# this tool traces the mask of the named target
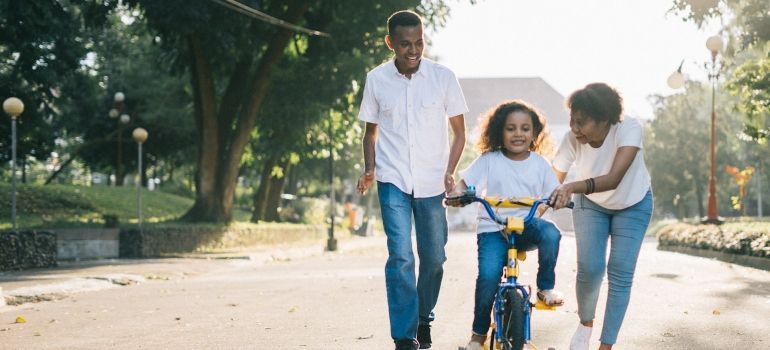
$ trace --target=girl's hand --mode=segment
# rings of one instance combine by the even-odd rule
[[[568,184],[562,184],[554,190],[549,199],[551,205],[555,210],[560,209],[566,206],[570,202],[573,192],[572,187]]]

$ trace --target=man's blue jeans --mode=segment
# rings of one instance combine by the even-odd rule
[[[394,340],[415,339],[418,324],[429,324],[435,317],[433,311],[438,297],[443,275],[443,264],[446,260],[445,247],[447,240],[447,231],[446,210],[442,203],[444,195],[425,198],[415,198],[411,195],[403,192],[393,184],[378,181],[378,190],[384,228],[387,236],[387,244],[389,255],[385,268],[386,285],[391,331],[391,335]],[[415,277],[415,260],[412,248],[411,234],[412,230],[412,217],[414,217],[417,250],[419,258],[419,278]]]
[[[640,202],[621,210],[612,210],[601,207],[581,194],[575,195],[574,200],[573,219],[577,248],[577,262],[578,266],[576,286],[576,295],[578,303],[578,314],[581,321],[590,321],[594,319],[601,284],[606,270],[608,277],[608,295],[600,340],[602,343],[611,344],[615,343],[629,302],[634,273],[642,242],[651,217],[653,206],[652,193],[648,192]],[[609,260],[607,260],[608,239],[610,244]]]
[[[490,315],[501,278],[503,268],[507,263],[508,242],[501,231],[482,233],[477,235],[478,257],[478,273],[475,292],[474,319],[472,329],[473,333],[480,335],[486,334],[490,326],[491,319]],[[528,251],[538,249],[538,258],[537,289],[542,290],[553,289],[555,284],[555,267],[559,250],[561,235],[559,230],[552,222],[538,218],[533,218],[527,226],[522,234],[515,236],[517,249]]]

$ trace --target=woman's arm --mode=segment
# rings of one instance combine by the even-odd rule
[[[607,174],[593,178],[593,192],[602,192],[615,189],[619,185],[636,156],[640,148],[631,146],[619,147],[613,161],[612,167]],[[560,185],[551,195],[551,202],[555,204],[556,209],[564,207],[569,201],[573,193],[587,193],[589,189],[589,185],[586,180],[581,180]],[[560,181],[563,181],[565,174],[554,169]]]

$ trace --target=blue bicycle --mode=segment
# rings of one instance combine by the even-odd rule
[[[549,199],[480,197],[476,195],[474,186],[468,186],[467,190],[462,195],[446,198],[446,205],[460,207],[476,202],[481,203],[490,217],[496,222],[504,227],[503,232],[507,236],[508,246],[508,261],[503,273],[505,280],[501,282],[495,297],[493,313],[494,322],[491,326],[491,332],[493,336],[489,337],[489,349],[520,350],[526,345],[533,347],[530,343],[531,337],[531,316],[532,308],[546,310],[555,310],[556,306],[551,306],[538,299],[535,303],[531,303],[531,289],[529,285],[525,285],[518,282],[519,270],[519,262],[526,260],[526,252],[516,250],[516,234],[521,234],[526,226],[534,216],[540,204],[548,204]],[[501,217],[496,214],[492,207],[505,208],[530,208],[528,214],[523,217]],[[574,204],[569,202],[567,208],[573,208]]]

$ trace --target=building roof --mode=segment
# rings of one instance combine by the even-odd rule
[[[549,84],[540,77],[522,77],[520,78],[460,78],[459,80],[469,108],[469,112],[466,116],[466,126],[473,141],[479,133],[476,129],[479,117],[498,104],[507,100],[520,99],[535,106],[543,114],[547,121],[553,137],[558,141],[569,129],[569,116],[564,106],[565,98]]]

